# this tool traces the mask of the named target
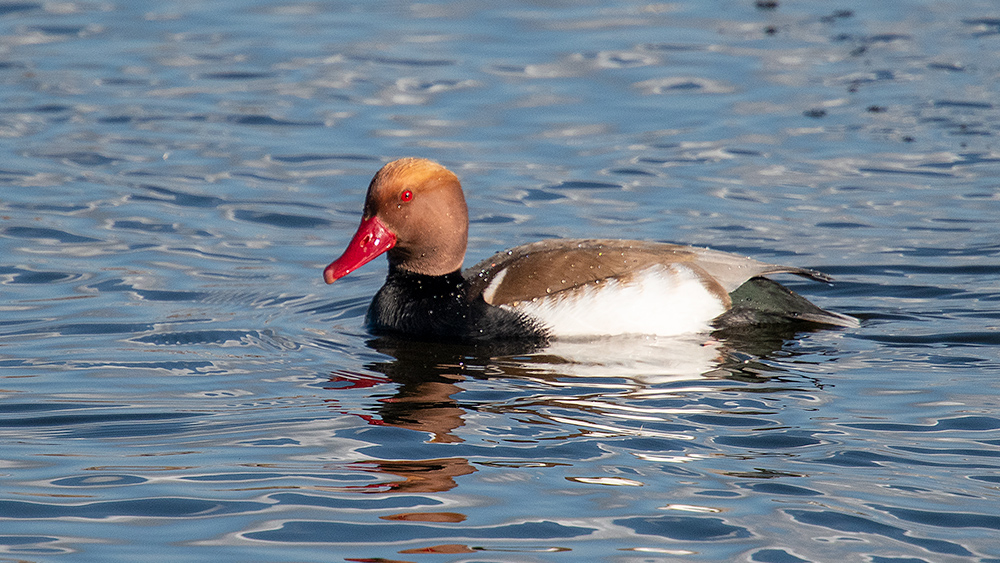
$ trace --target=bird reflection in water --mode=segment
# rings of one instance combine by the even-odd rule
[[[369,374],[334,374],[329,389],[357,388],[391,383],[397,386],[393,396],[380,399],[376,413],[352,413],[372,424],[415,430],[429,435],[429,443],[463,443],[459,430],[470,409],[483,409],[483,405],[459,402],[461,383],[470,379],[509,378],[528,379],[556,385],[564,391],[576,382],[581,386],[580,400],[594,400],[593,379],[624,381],[616,388],[634,392],[661,387],[669,391],[673,383],[724,379],[753,382],[773,381],[783,371],[766,360],[778,352],[786,362],[796,352],[787,346],[810,325],[776,325],[743,330],[730,330],[683,338],[610,338],[597,341],[557,341],[541,349],[517,344],[463,345],[421,342],[403,338],[381,337],[368,342],[369,346],[389,358],[369,364]],[[401,480],[365,486],[371,492],[442,492],[456,487],[455,478],[475,472],[474,466],[464,457],[415,460],[374,460],[352,463],[352,468],[395,476]],[[528,405],[507,399],[503,405],[489,405],[491,412],[522,409]],[[562,393],[558,399],[564,409],[568,396]],[[539,398],[528,399],[534,407]],[[630,400],[642,400],[632,393]]]

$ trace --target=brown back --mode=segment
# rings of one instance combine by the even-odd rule
[[[730,293],[751,278],[772,273],[791,273],[828,282],[824,275],[811,270],[767,264],[748,258],[722,252],[672,244],[641,241],[601,239],[553,239],[520,246],[497,254],[479,263],[465,272],[475,295],[481,294],[497,276],[503,276],[499,283],[484,297],[493,305],[510,304],[600,283],[610,279],[626,281],[636,273],[656,265],[666,266],[683,265],[696,274],[708,290],[714,293],[728,306]]]

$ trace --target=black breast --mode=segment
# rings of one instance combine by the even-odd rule
[[[545,329],[523,314],[486,304],[479,292],[470,291],[468,283],[459,271],[441,276],[431,276],[411,273],[391,266],[386,282],[373,299],[367,313],[366,322],[373,333],[404,335],[420,339],[469,342],[486,341],[523,341],[542,344],[548,341]]]

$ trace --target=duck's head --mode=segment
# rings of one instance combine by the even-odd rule
[[[468,212],[461,186],[456,175],[440,164],[426,159],[406,158],[388,163],[375,174],[367,192],[361,224],[343,254],[323,271],[326,283],[331,283],[386,252],[391,266],[415,273],[429,275],[444,275],[458,270],[463,262],[467,244]]]

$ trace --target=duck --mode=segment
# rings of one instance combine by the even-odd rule
[[[776,323],[802,323],[823,327],[858,327],[858,321],[851,316],[824,310],[766,276],[788,273],[828,284],[832,278],[813,269],[772,264],[725,252],[664,242],[609,239],[550,239],[509,248],[463,270],[468,240],[468,209],[460,181],[452,171],[437,162],[421,158],[403,158],[384,165],[371,179],[364,203],[360,224],[341,256],[324,268],[324,282],[331,284],[385,253],[389,269],[384,285],[375,293],[364,320],[371,333],[433,341],[472,342],[518,341],[545,344],[552,340],[624,335],[673,336]]]

